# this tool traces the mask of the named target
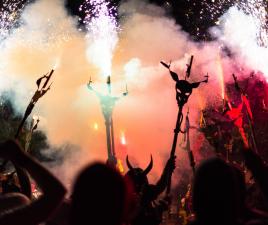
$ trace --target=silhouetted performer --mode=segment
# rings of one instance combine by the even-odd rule
[[[145,170],[138,168],[134,168],[129,161],[127,156],[127,165],[129,169],[125,176],[127,180],[133,183],[134,188],[132,196],[136,199],[136,205],[133,210],[133,216],[130,220],[130,225],[153,225],[160,224],[162,220],[162,213],[167,209],[168,203],[161,201],[158,203],[155,202],[161,193],[166,189],[168,182],[169,178],[174,170],[175,168],[175,156],[168,160],[165,167],[159,180],[155,185],[149,184],[147,176],[153,167],[153,161],[152,156],[150,163]]]

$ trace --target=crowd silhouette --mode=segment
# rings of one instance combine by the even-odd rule
[[[147,174],[153,169],[153,158],[146,169],[136,168],[126,159],[129,170],[124,177],[116,169],[106,164],[96,162],[85,167],[76,177],[69,200],[66,196],[66,189],[57,178],[38,162],[25,152],[17,141],[10,140],[0,144],[0,157],[10,161],[24,172],[24,176],[14,178],[15,172],[7,175],[8,183],[2,176],[2,189],[0,200],[0,225],[32,224],[34,225],[43,223],[47,225],[85,225],[89,224],[116,225],[145,225],[161,224],[163,212],[168,211],[169,200],[160,196],[166,188],[168,178],[175,168],[175,157],[168,159],[158,183],[154,184],[148,182]],[[218,225],[268,224],[268,212],[263,209],[254,208],[247,203],[247,189],[244,174],[244,170],[217,157],[204,160],[198,167],[192,181],[191,205],[193,216],[189,217],[188,224],[195,225]],[[243,154],[246,167],[251,173],[263,197],[263,201],[267,203],[268,193],[268,167],[257,153],[249,149],[244,149]],[[42,194],[36,197],[28,193],[27,188],[23,187],[29,180],[36,183]]]

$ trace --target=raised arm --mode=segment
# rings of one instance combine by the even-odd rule
[[[22,207],[10,209],[10,210],[0,213],[0,225],[11,225],[20,224],[35,225],[47,219],[51,213],[55,210],[62,201],[66,192],[66,190],[57,178],[52,175],[49,171],[23,151],[17,142],[13,141],[8,141],[0,145],[0,157],[2,157],[13,162],[15,165],[25,169],[32,177],[36,182],[39,187],[43,193],[36,201],[31,202],[27,205]]]
[[[159,180],[155,186],[155,191],[157,195],[161,194],[165,189],[167,186],[167,185],[169,178],[172,174],[176,166],[175,163],[176,156],[172,156],[174,157],[170,157],[167,162],[161,176]]]

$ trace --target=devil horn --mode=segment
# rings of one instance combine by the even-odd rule
[[[130,162],[129,161],[128,156],[127,154],[126,161],[128,167],[130,171],[131,170],[133,169],[133,168]]]
[[[151,154],[151,160],[149,164],[146,169],[145,169],[143,173],[145,174],[143,175],[147,175],[151,170],[153,166],[153,159]]]

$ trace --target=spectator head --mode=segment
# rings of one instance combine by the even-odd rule
[[[110,167],[100,163],[96,163],[85,168],[78,176],[74,185],[72,196],[72,202],[70,214],[70,221],[71,225],[95,224],[110,225],[121,225],[124,214],[124,210],[126,195],[126,188],[124,180],[120,174],[115,170]]]
[[[236,177],[234,174],[234,169],[222,160],[218,158],[212,158],[202,163],[197,170],[195,176],[193,188],[193,209],[196,215],[197,220],[207,223],[213,223],[217,222],[219,224],[230,224],[236,219],[237,215],[237,198],[236,200],[237,186]]]

